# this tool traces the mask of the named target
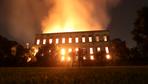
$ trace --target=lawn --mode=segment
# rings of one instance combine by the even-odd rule
[[[13,68],[15,67],[1,68],[0,69],[0,84],[148,84],[148,66],[119,66],[103,66],[101,67],[73,67],[75,68],[57,67],[21,67]]]

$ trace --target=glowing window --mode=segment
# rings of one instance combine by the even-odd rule
[[[86,57],[84,55],[83,60],[86,60]]]
[[[49,53],[51,53],[51,50],[49,50]]]
[[[44,56],[44,53],[42,53],[41,56]]]
[[[72,48],[69,48],[68,51],[70,54],[72,52]]]
[[[112,57],[108,54],[106,56],[107,61],[108,59],[109,61]]]
[[[101,48],[99,47],[97,47],[97,51],[100,52],[101,50]]]
[[[61,55],[64,56],[65,54],[65,49],[63,47],[61,50]]]
[[[93,48],[90,48],[90,54],[93,54]]]
[[[108,55],[109,52],[109,48],[107,47],[105,47],[105,50]]]
[[[26,42],[26,47],[28,50],[30,46],[29,45],[31,44],[27,43]]]
[[[96,36],[96,42],[99,42],[99,36]]]
[[[32,59],[29,57],[28,56],[27,62],[30,62]]]
[[[67,61],[71,61],[71,59],[68,55],[67,60]]]
[[[51,39],[49,39],[49,44],[52,44],[53,40]]]
[[[46,39],[43,39],[43,44],[46,44]]]
[[[85,43],[85,37],[82,37],[82,42]]]
[[[75,51],[78,52],[80,50],[77,48],[75,48]]]
[[[57,37],[56,39],[56,44],[60,43],[59,42],[59,39]]]
[[[104,36],[104,41],[108,41],[107,36]]]
[[[90,60],[94,60],[94,56],[92,54],[90,57]]]
[[[36,43],[38,46],[40,43],[40,39],[38,39]]]
[[[63,55],[61,58],[62,63],[65,59],[65,57]]]
[[[70,37],[69,39],[69,43],[72,43],[72,38]]]
[[[75,39],[76,44],[77,43],[79,42],[79,38],[77,36]]]
[[[27,46],[29,46],[29,43],[26,43]]]
[[[92,42],[92,37],[89,37],[89,42]]]
[[[62,43],[64,44],[66,40],[64,39],[66,38],[62,38]]]

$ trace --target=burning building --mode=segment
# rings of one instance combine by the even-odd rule
[[[58,50],[57,53],[59,53],[59,55],[58,60],[60,57],[60,61],[78,61],[96,61],[103,60],[103,58],[110,60],[111,58],[109,48],[110,41],[109,36],[109,31],[107,30],[99,30],[97,31],[90,31],[72,32],[67,32],[51,33],[37,34],[35,38],[35,45],[40,46],[47,45],[45,44],[51,45],[55,45]],[[104,52],[104,55],[98,54],[102,52]],[[53,50],[49,50],[50,53]]]
[[[104,29],[109,25],[110,19],[108,15],[108,9],[118,3],[118,0],[107,1],[101,0],[50,0],[46,0],[46,4],[49,5],[48,15],[42,18],[41,25],[43,34],[40,34],[36,35],[35,40],[35,45],[42,48],[43,50],[43,51],[46,50],[46,56],[49,54],[53,56],[53,60],[59,60],[62,62],[68,61],[77,62],[99,62],[102,60],[111,60],[112,58],[110,54],[109,46],[110,42],[109,35],[109,31]],[[51,47],[50,48],[44,49],[43,49],[43,45]],[[42,54],[42,58],[43,56],[45,54]]]

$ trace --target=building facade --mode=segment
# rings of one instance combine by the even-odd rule
[[[73,32],[69,32],[55,33],[37,34],[35,38],[35,45],[40,46],[48,44],[49,45],[55,45],[58,49],[60,53],[60,55],[59,56],[61,61],[68,61],[72,60],[73,61],[77,61],[81,59],[83,61],[98,61],[99,55],[100,52],[104,52],[104,58],[109,59],[111,59],[109,47],[110,42],[109,35],[109,31],[107,30],[100,30],[98,31],[91,31]],[[48,51],[50,52],[53,50]]]

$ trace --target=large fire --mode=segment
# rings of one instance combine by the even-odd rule
[[[54,4],[52,9],[50,9],[48,17],[46,18],[42,21],[43,33],[59,32],[63,32],[80,31],[98,30],[101,30],[105,28],[109,20],[106,18],[108,18],[105,12],[106,10],[105,5],[106,3],[101,0],[99,0],[103,2],[97,5],[101,7],[98,7],[98,9],[95,8],[96,6],[93,1],[95,0],[54,0],[53,2]],[[101,22],[99,22],[97,18],[97,14],[94,14],[94,12],[99,10],[100,11],[101,11],[100,15],[100,20],[104,21],[101,18],[102,18],[106,19],[105,24],[101,24]],[[98,15],[99,15],[99,13],[98,11]],[[101,5],[104,4],[103,6]],[[105,9],[102,9],[103,8]]]

